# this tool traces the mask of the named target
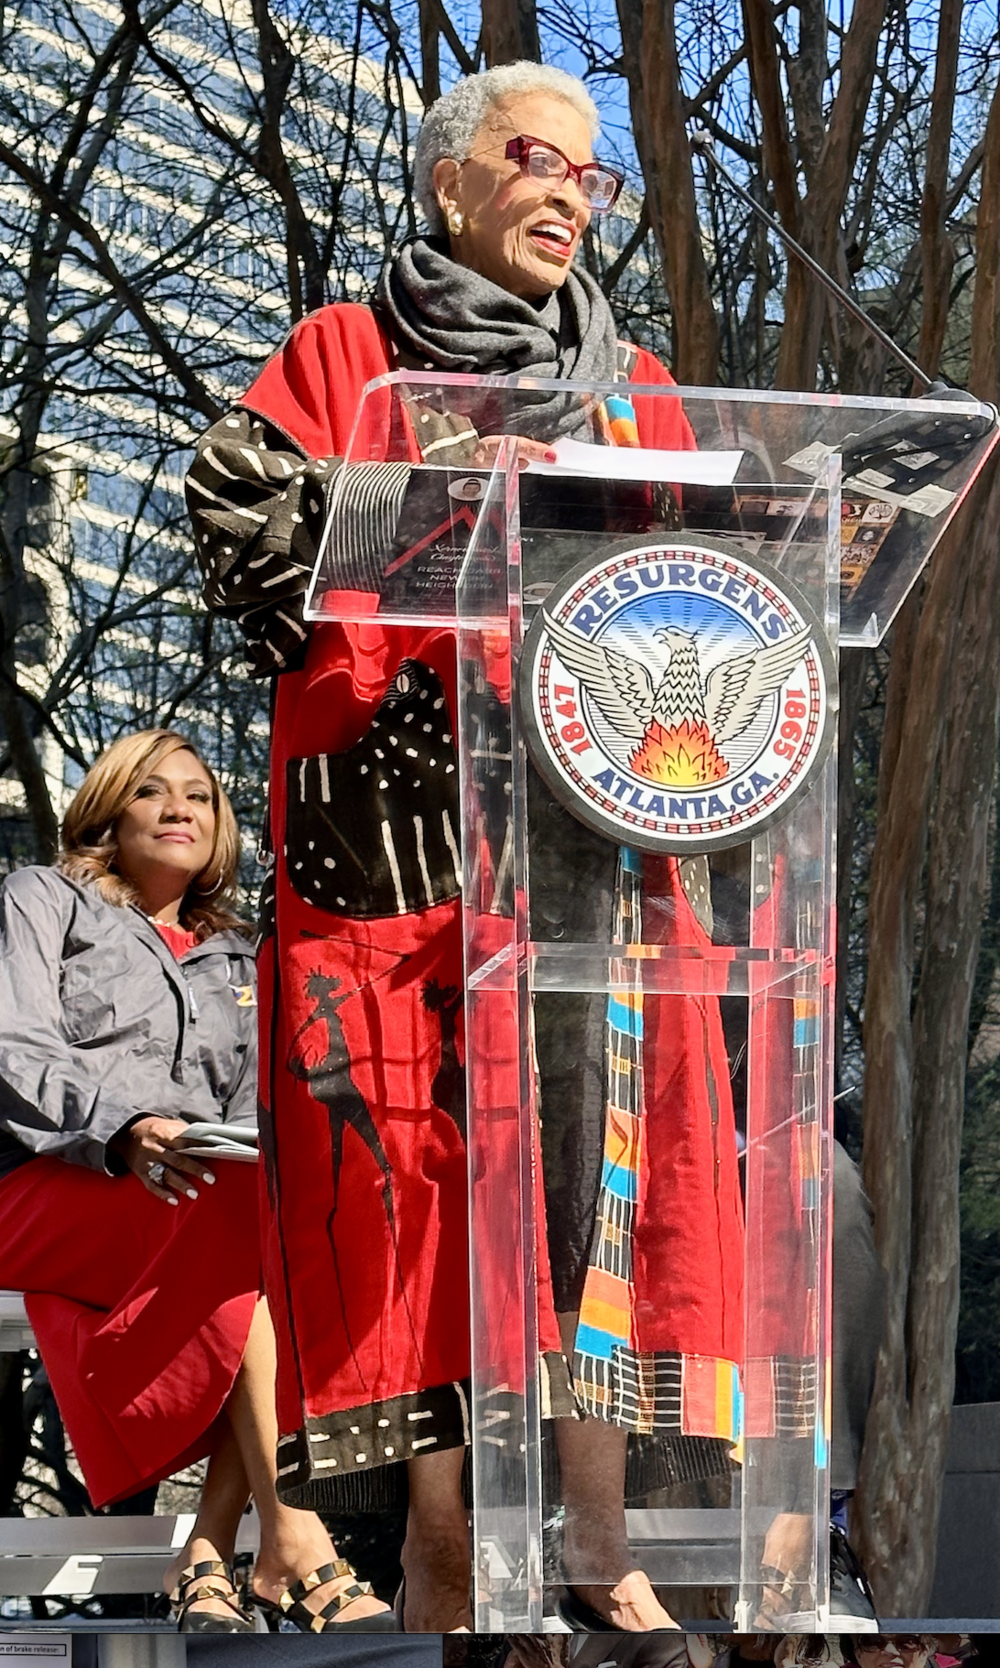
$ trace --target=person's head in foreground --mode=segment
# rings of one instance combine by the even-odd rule
[[[949,1655],[948,1645],[958,1641],[959,1636],[939,1636],[908,1634],[889,1635],[870,1634],[845,1637],[841,1641],[845,1662],[857,1664],[857,1668],[927,1668],[939,1650]]]
[[[828,1664],[833,1668],[838,1668],[843,1660],[836,1637],[809,1634],[784,1636],[776,1646],[774,1654],[775,1668],[825,1668]]]
[[[536,1635],[462,1634],[444,1637],[442,1641],[442,1660],[445,1668],[564,1668],[571,1654],[569,1637],[565,1635]]]
[[[837,1637],[812,1634],[792,1634],[783,1636],[775,1633],[723,1635],[724,1644],[732,1651],[734,1658],[744,1662],[774,1663],[779,1668],[841,1668],[843,1657]],[[707,1646],[713,1642],[711,1636],[698,1636]]]
[[[646,1633],[636,1631],[572,1636],[565,1634],[466,1635],[443,1640],[443,1668],[712,1668],[720,1642],[705,1635],[682,1634],[678,1632]]]
[[[235,923],[230,911],[239,857],[239,838],[233,811],[214,773],[186,738],[171,730],[153,729],[123,737],[107,748],[93,765],[65,814],[58,866],[70,879],[94,885],[107,902],[123,907],[133,903],[158,920],[176,923],[202,937]]]

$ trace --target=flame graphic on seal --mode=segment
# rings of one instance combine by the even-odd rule
[[[654,782],[680,787],[693,787],[717,781],[728,773],[729,767],[716,747],[707,724],[684,719],[680,724],[665,728],[655,720],[650,726],[640,746],[633,751],[629,760],[631,768],[638,774]]]

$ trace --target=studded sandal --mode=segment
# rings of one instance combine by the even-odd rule
[[[804,1583],[793,1571],[785,1571],[776,1566],[762,1565],[760,1571],[762,1585],[760,1610],[754,1619],[754,1626],[764,1630],[791,1633],[807,1631],[809,1611],[796,1609],[801,1599]]]
[[[388,1606],[376,1613],[353,1619],[338,1620],[340,1613],[358,1599],[372,1594],[372,1584],[358,1580],[356,1572],[346,1560],[339,1559],[318,1568],[288,1588],[277,1601],[265,1599],[249,1588],[248,1599],[263,1615],[271,1632],[277,1632],[283,1619],[298,1631],[306,1633],[347,1632],[378,1633],[395,1632],[395,1618]],[[317,1611],[313,1611],[303,1602],[309,1594],[330,1581],[350,1577],[349,1584],[335,1594]]]
[[[179,1633],[218,1633],[235,1634],[252,1633],[256,1630],[253,1618],[241,1604],[232,1568],[221,1560],[203,1560],[183,1570],[169,1598],[171,1608],[177,1619]],[[209,1599],[221,1602],[229,1613],[224,1615],[210,1612],[193,1612],[191,1608],[196,1602]]]

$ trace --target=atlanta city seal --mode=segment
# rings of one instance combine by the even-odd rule
[[[582,821],[616,842],[658,852],[706,851],[747,841],[787,813],[826,758],[832,740],[836,707],[836,668],[822,624],[788,579],[701,535],[679,534],[656,544],[617,546],[583,562],[558,581],[535,616],[525,642],[520,675],[520,707],[531,759],[558,799]]]

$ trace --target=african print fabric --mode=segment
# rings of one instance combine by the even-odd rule
[[[639,993],[612,993],[607,1008],[607,1055],[608,1089],[603,1166],[595,1230],[578,1323],[573,1369],[577,1401],[588,1414],[640,1434],[668,1431],[737,1441],[741,1424],[741,1397],[738,1369],[732,1361],[637,1348],[633,1245],[648,1127],[644,1109],[643,995]],[[620,854],[613,941],[624,945],[642,942],[642,855],[625,847]]]
[[[645,1112],[643,995],[639,992],[609,996],[606,1045],[607,1098],[603,1163],[596,1222],[577,1331],[573,1368],[577,1398],[587,1413],[641,1434],[664,1431],[737,1440],[741,1429],[741,1394],[738,1367],[731,1360],[638,1348],[635,1323],[634,1234],[640,1195],[644,1143],[650,1139]],[[639,853],[624,847],[620,853],[613,940],[624,945],[642,942],[643,860]],[[627,394],[610,396],[601,410],[609,441],[616,446],[638,447],[640,440],[634,407]]]

